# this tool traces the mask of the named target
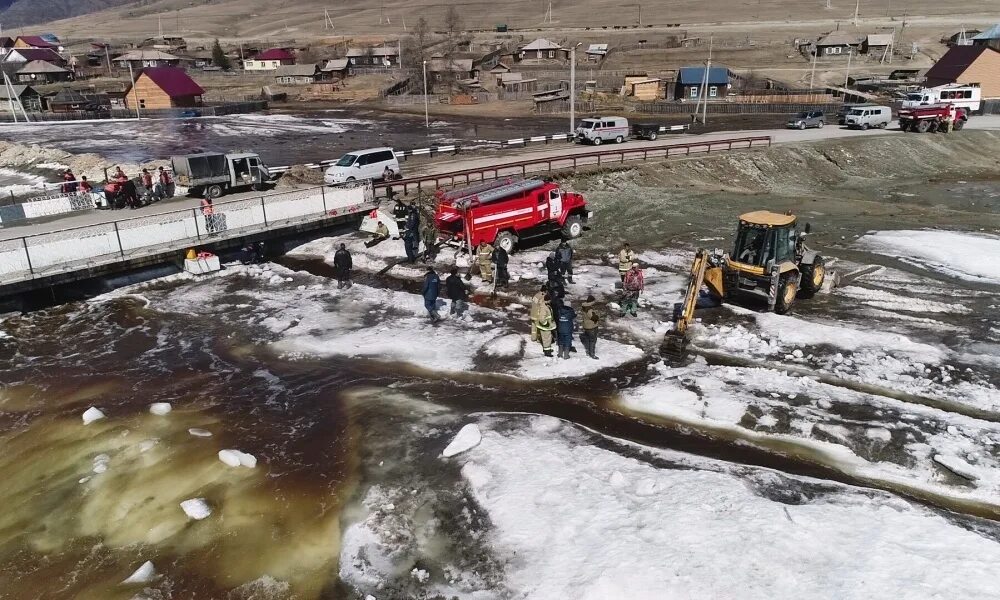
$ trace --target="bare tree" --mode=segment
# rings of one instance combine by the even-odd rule
[[[461,19],[455,6],[454,5],[450,5],[447,10],[445,17],[445,28],[450,37],[462,29],[462,24]]]
[[[425,18],[422,15],[418,20],[414,29],[414,35],[416,39],[416,42],[421,52],[422,53],[427,43],[427,39],[430,32],[429,26]]]

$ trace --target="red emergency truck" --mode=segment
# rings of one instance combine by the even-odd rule
[[[502,247],[510,253],[521,239],[550,235],[558,231],[567,239],[579,237],[583,231],[584,225],[592,216],[582,195],[564,190],[557,183],[536,179],[501,179],[450,191],[438,190],[435,195],[437,202],[435,225],[441,238],[472,248],[484,241]]]

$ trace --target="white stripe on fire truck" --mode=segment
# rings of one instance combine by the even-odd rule
[[[496,214],[475,219],[475,223],[483,223],[517,216],[530,213],[534,211],[534,208],[529,207],[529,208],[520,209]]]

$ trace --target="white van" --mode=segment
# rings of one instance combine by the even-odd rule
[[[606,141],[614,141],[619,144],[629,138],[629,122],[624,117],[606,117],[587,118],[582,120],[576,130],[575,135],[576,139],[582,142],[587,142],[598,145]]]
[[[867,105],[853,108],[847,114],[845,120],[845,125],[849,128],[855,128],[865,130],[871,128],[886,128],[892,119],[892,113],[891,108],[883,106]]]
[[[374,179],[398,179],[401,174],[400,164],[392,148],[375,148],[350,152],[341,157],[335,164],[326,170],[324,180],[326,184],[333,185],[357,180]]]

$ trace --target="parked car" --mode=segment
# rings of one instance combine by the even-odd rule
[[[587,142],[597,146],[606,141],[613,141],[619,144],[626,140],[630,132],[628,120],[623,117],[611,117],[586,118],[582,120],[575,133],[575,139],[581,142]]]
[[[846,118],[846,126],[850,128],[856,128],[864,130],[871,128],[886,128],[892,119],[892,111],[890,107],[871,105],[856,107],[849,112]]]
[[[374,179],[398,179],[401,175],[401,168],[397,158],[392,148],[384,147],[350,152],[341,157],[335,164],[327,169],[324,176],[325,184],[333,185],[357,180]]]
[[[825,114],[821,111],[806,111],[798,114],[787,123],[788,128],[804,129],[812,127],[821,128],[825,125]]]

